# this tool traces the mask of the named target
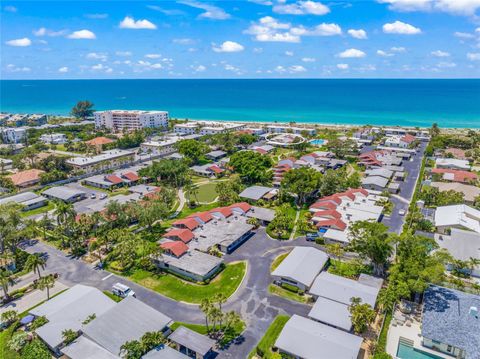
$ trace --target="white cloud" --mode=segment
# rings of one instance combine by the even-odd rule
[[[285,55],[288,56],[294,56],[294,52],[292,51],[285,51]]]
[[[91,14],[87,14],[83,15],[87,18],[92,19],[104,19],[108,18],[108,14],[104,13],[93,13]]]
[[[91,52],[86,55],[85,58],[92,60],[108,61],[107,60],[107,54],[103,53],[99,53]]]
[[[220,46],[216,47],[217,46],[212,46],[213,51],[218,52],[239,52],[244,50],[244,46],[236,42],[232,41],[224,41]]]
[[[394,56],[394,54],[386,52],[386,51],[381,50],[377,50],[376,54],[379,56],[386,57],[390,57]]]
[[[230,64],[225,64],[224,67],[225,70],[237,73],[238,74],[240,74],[242,70],[239,68]]]
[[[441,62],[437,64],[437,67],[440,68],[453,68],[457,66],[456,63],[450,62]]]
[[[177,38],[172,40],[173,43],[183,45],[192,45],[195,41],[193,39],[187,38]]]
[[[421,33],[421,29],[407,23],[405,23],[400,21],[396,21],[392,23],[387,23],[383,25],[383,31],[384,33],[393,34],[412,35]]]
[[[338,57],[343,58],[362,58],[366,56],[365,52],[362,51],[357,49],[351,48],[352,49],[348,49],[338,54]]]
[[[335,66],[339,69],[343,70],[347,70],[349,67],[349,65],[347,64],[341,63],[339,64],[338,64]]]
[[[250,2],[255,3],[260,5],[269,6],[273,5],[273,2],[269,0],[247,0]]]
[[[390,50],[394,52],[401,53],[405,52],[406,50],[406,48],[404,47],[391,47]]]
[[[148,20],[144,19],[139,20],[135,20],[133,17],[127,16],[120,22],[119,27],[125,29],[144,29],[153,30],[157,29],[157,26]]]
[[[6,71],[9,72],[30,72],[31,70],[31,68],[27,67],[19,67],[13,64],[8,64],[6,67]]]
[[[304,56],[301,60],[304,62],[308,62],[307,63],[311,62],[315,62],[316,60],[315,58],[305,57]]]
[[[253,49],[252,51],[257,54],[261,53],[263,52],[263,48],[253,48]]]
[[[329,36],[340,35],[342,32],[341,28],[339,25],[332,23],[326,24],[328,23],[323,23],[318,25],[311,29],[307,29],[300,27],[292,28],[292,33],[295,34],[309,36]]]
[[[289,67],[289,71],[292,73],[296,73],[305,72],[308,70],[306,68],[300,65],[293,65]]]
[[[43,36],[47,36],[52,37],[61,36],[65,35],[66,31],[66,30],[55,31],[47,29],[48,28],[42,27],[38,29],[33,31],[33,33],[34,35],[39,37]]]
[[[146,7],[152,10],[157,11],[169,16],[174,16],[185,15],[185,12],[175,9],[171,10],[169,9],[165,9],[159,6],[155,5],[147,5]]]
[[[300,15],[308,15],[306,14],[315,15],[323,15],[329,13],[330,9],[325,5],[319,2],[307,0],[308,1],[298,1],[295,3],[285,4],[287,3],[280,3],[274,6],[272,10],[277,13],[281,14]]]
[[[275,67],[274,71],[276,72],[283,73],[287,71],[288,70],[284,69],[286,68],[280,65],[279,65]]]
[[[391,10],[410,12],[408,11],[438,11],[458,15],[463,15],[468,16],[475,15],[476,10],[480,7],[480,1],[476,0],[378,0],[379,3],[388,3]]]
[[[471,39],[475,37],[474,35],[470,33],[460,32],[455,32],[454,35],[456,37],[464,39]]]
[[[151,59],[154,59],[161,58],[161,54],[146,54],[144,57]]]
[[[361,29],[355,30],[357,29],[349,29],[348,32],[349,35],[355,38],[360,39],[367,39],[367,34],[365,30]]]
[[[450,55],[450,53],[444,51],[438,50],[434,51],[432,51],[431,54],[432,56],[439,57],[449,57]]]
[[[203,10],[205,11],[197,17],[201,19],[203,18],[217,20],[224,20],[228,19],[232,16],[225,12],[222,8],[197,1],[189,0],[188,1],[184,0],[179,2],[181,4]]]
[[[207,69],[206,66],[202,65],[192,65],[191,67],[193,71],[198,72],[203,72]]]
[[[29,38],[25,37],[26,38],[15,39],[7,41],[5,43],[10,46],[19,47],[27,47],[31,45],[32,43],[32,42]]]
[[[92,31],[84,29],[85,30],[81,30],[75,31],[69,35],[68,34],[67,38],[72,39],[96,39],[96,36]]]
[[[3,9],[8,12],[15,13],[17,12],[17,8],[14,6],[5,6]]]
[[[63,73],[67,73],[69,70],[69,68],[65,66],[60,68],[59,67],[58,72]]]
[[[467,53],[467,58],[471,61],[480,61],[480,53]]]
[[[124,57],[128,57],[132,55],[132,52],[128,51],[117,51],[116,50],[115,55]]]

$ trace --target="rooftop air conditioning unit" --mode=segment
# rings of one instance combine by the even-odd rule
[[[474,306],[471,306],[469,309],[469,315],[473,317],[478,319],[478,308]]]

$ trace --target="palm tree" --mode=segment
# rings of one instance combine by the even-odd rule
[[[213,306],[210,300],[211,299],[205,298],[204,299],[203,298],[199,307],[201,310],[205,315],[205,325],[207,330],[207,334],[210,330],[209,329],[209,320],[210,314],[212,310]]]
[[[33,271],[34,273],[38,273],[39,280],[41,277],[40,269],[45,270],[46,264],[46,260],[43,258],[38,254],[34,254],[29,256],[25,264],[25,268],[29,271]]]
[[[53,274],[49,274],[49,275],[42,277],[38,280],[37,285],[38,289],[40,289],[42,291],[46,289],[47,293],[47,300],[51,299],[50,298],[50,289],[54,287],[55,283],[55,278]]]
[[[142,345],[138,340],[131,340],[133,341],[128,341],[123,344],[120,348],[120,354],[122,358],[129,359],[140,359],[143,354],[143,350]]]
[[[10,300],[10,296],[8,292],[9,287],[14,284],[13,276],[12,272],[6,269],[0,269],[0,284],[4,292],[4,296],[6,300]]]
[[[66,203],[62,201],[57,201],[55,204],[56,208],[55,209],[54,214],[57,218],[57,224],[59,225],[66,224],[69,220],[74,220],[76,213],[72,204],[70,203]]]
[[[52,221],[46,212],[42,217],[37,223],[37,224],[42,230],[42,232],[43,240],[46,241],[46,233],[47,229],[51,227],[52,223]]]
[[[142,348],[142,350],[145,354],[154,348],[165,342],[165,338],[163,334],[159,331],[155,332],[147,332],[141,337],[140,341]]]

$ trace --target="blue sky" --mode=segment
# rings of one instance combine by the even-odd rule
[[[1,1],[1,79],[146,78],[479,78],[480,71],[480,0],[384,0],[348,1],[278,0],[224,1],[185,0],[181,1],[51,1]]]

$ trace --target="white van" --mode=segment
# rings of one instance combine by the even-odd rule
[[[125,285],[120,283],[116,283],[112,288],[112,293],[122,298],[125,298],[131,296],[136,297],[136,296],[135,292]]]

